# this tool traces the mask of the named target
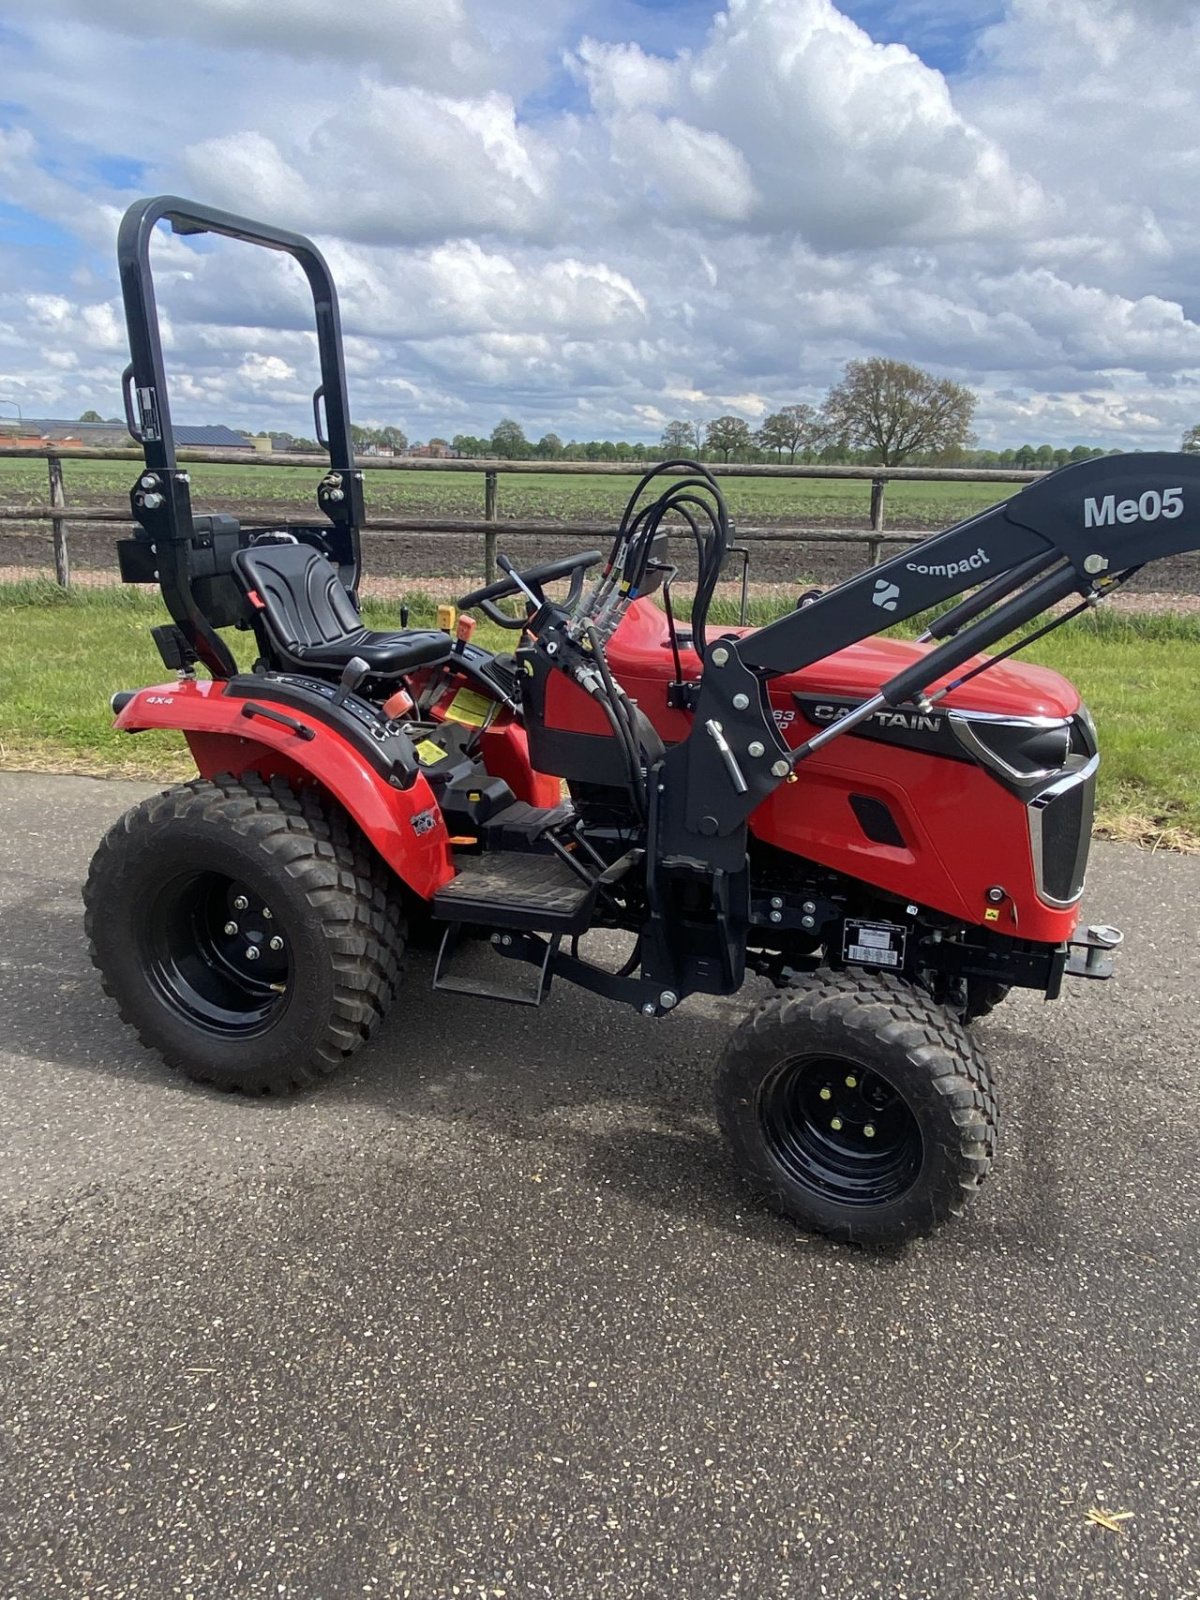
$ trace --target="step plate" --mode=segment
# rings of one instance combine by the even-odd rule
[[[433,900],[433,915],[440,920],[497,927],[573,933],[583,931],[589,925],[596,889],[585,883],[557,856],[519,852],[488,852],[478,857],[461,859],[459,875],[437,892]]]

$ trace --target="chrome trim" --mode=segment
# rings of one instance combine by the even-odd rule
[[[1066,753],[1070,752],[1070,734],[1075,717],[1015,717],[997,713],[951,711],[946,714],[952,731],[964,748],[980,763],[990,768],[1005,781],[1022,790],[1034,790],[1064,769],[1059,765],[1030,772],[1014,768],[984,742],[971,726],[972,721],[998,726],[1044,731],[1061,729],[1067,733]]]
[[[1030,809],[1042,810],[1054,800],[1095,776],[1100,764],[1100,756],[1097,752],[1081,767],[1066,774],[1040,792],[1030,803]]]

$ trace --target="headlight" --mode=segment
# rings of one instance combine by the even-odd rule
[[[1006,718],[951,712],[948,718],[953,732],[966,750],[1008,784],[1023,789],[1042,782],[1065,769],[1072,753],[1073,719],[1047,718]]]

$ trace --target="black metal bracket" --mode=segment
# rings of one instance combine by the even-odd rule
[[[743,641],[724,636],[710,645],[695,707],[693,728],[687,739],[671,748],[665,757],[662,835],[664,855],[698,854],[712,865],[734,873],[744,864],[744,827],[749,814],[788,776],[790,751],[778,733],[762,676],[750,670],[742,658]]]
[[[609,972],[553,946],[553,941],[533,932],[514,932],[508,942],[495,943],[492,948],[502,956],[542,967],[551,974],[608,999],[631,1005],[647,1016],[664,1016],[678,1004],[682,997],[643,977],[625,976]]]

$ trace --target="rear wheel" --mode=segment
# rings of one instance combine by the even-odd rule
[[[252,776],[184,784],[133,808],[110,830],[95,854],[84,893],[91,956],[126,1022],[171,1065],[201,1081],[253,1093],[284,1092],[327,1076],[364,1041],[382,1015],[398,984],[404,939],[403,921],[390,876],[343,813],[312,792]]]
[[[717,1083],[717,1113],[745,1180],[769,1204],[805,1227],[851,1243],[886,1244],[926,1234],[955,1214],[984,1179],[993,1159],[998,1121],[991,1080],[985,1063],[965,1027],[924,992],[885,974],[825,971],[798,980],[762,1003],[736,1030],[721,1060]]]

